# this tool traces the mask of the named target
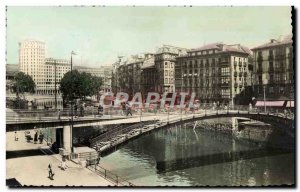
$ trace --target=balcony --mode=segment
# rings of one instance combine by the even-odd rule
[[[285,55],[283,54],[277,54],[275,57],[276,60],[281,60],[285,58]]]
[[[278,73],[283,72],[285,71],[284,67],[279,67],[274,69],[275,72],[280,72]]]
[[[229,87],[229,83],[221,83],[220,86],[223,87]]]
[[[221,60],[220,63],[221,64],[228,63],[230,61],[227,59],[223,59],[225,60]]]
[[[269,61],[273,61],[274,59],[274,55],[269,55],[268,59]]]
[[[262,73],[262,68],[260,66],[257,70],[257,73]]]
[[[257,62],[262,62],[263,60],[262,54],[261,56],[260,54],[257,58]]]
[[[234,63],[234,67],[236,68],[237,64],[236,60]]]

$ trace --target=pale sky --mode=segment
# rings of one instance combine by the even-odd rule
[[[221,42],[231,44],[240,43],[250,48],[267,42],[272,38],[279,38],[280,35],[292,34],[291,17],[291,7],[201,7],[197,6],[191,7],[98,7],[11,7],[10,5],[7,9],[7,64],[13,64],[18,63],[18,43],[26,39],[40,40],[46,43],[46,57],[69,59],[71,50],[76,51],[75,64],[95,67],[103,65],[111,64],[116,60],[118,55],[126,56],[146,52],[154,52],[160,45],[167,44],[187,48],[196,48],[208,43]]]

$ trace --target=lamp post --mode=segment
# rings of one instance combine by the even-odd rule
[[[183,90],[183,79],[184,75],[182,73],[181,78],[181,94]],[[182,120],[182,111],[181,100],[180,103],[180,108],[181,118],[181,122]],[[181,71],[182,71],[182,70],[181,69]]]
[[[71,149],[72,151],[73,143],[73,137],[72,133],[73,129],[73,100],[74,96],[72,95],[74,95],[72,92],[71,101],[71,127],[70,132],[71,142],[70,140],[71,144],[70,142]],[[73,81],[72,73],[73,65],[73,60],[72,56],[77,54],[73,51],[71,53],[71,61],[70,66],[71,64],[70,68],[71,66],[71,77]]]
[[[265,76],[265,78],[264,78],[263,76],[263,86],[264,100],[264,110],[265,114],[267,110],[266,109],[266,89],[265,91],[266,87],[266,86],[268,82]]]
[[[54,86],[55,96],[55,110],[57,110],[57,83],[56,79],[57,81],[56,76],[56,68],[57,70],[56,65],[56,59],[54,62],[54,77],[55,81],[54,84],[55,88]]]

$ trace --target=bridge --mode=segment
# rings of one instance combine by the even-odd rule
[[[203,110],[196,113],[184,114],[175,112],[171,113],[169,112],[155,115],[150,113],[147,113],[142,116],[137,115],[127,118],[123,116],[113,116],[99,117],[95,116],[82,118],[76,118],[73,122],[68,118],[64,118],[59,120],[55,119],[11,122],[7,122],[6,127],[6,131],[23,130],[37,128],[63,128],[64,148],[70,150],[71,137],[70,133],[71,126],[75,127],[118,124],[129,124],[126,126],[118,126],[102,135],[100,135],[90,141],[91,147],[101,151],[106,151],[123,144],[134,138],[146,133],[148,133],[154,130],[168,126],[173,126],[179,124],[210,119],[226,117],[240,117],[247,118],[267,123],[279,128],[291,135],[294,135],[295,124],[294,119],[284,115],[279,115],[275,113],[264,113],[248,111],[230,110],[204,111]]]
[[[91,147],[97,150],[105,153],[108,151],[116,149],[119,146],[127,142],[144,134],[146,134],[158,129],[195,121],[199,121],[203,120],[219,118],[226,117],[238,117],[247,118],[267,123],[279,128],[286,132],[291,136],[294,137],[294,133],[295,125],[294,119],[284,116],[280,116],[276,114],[262,113],[257,112],[241,111],[218,111],[201,114],[191,114],[184,117],[180,116],[176,116],[171,118],[158,120],[158,121],[150,123],[141,122],[133,125],[122,128],[123,127],[117,127],[109,131],[108,132],[90,140]]]

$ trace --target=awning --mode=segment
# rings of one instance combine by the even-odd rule
[[[286,107],[287,107],[290,108],[288,107],[294,108],[294,101],[288,101]]]
[[[272,107],[281,107],[283,106],[285,101],[257,101],[255,105],[257,107],[265,107],[263,106]]]

